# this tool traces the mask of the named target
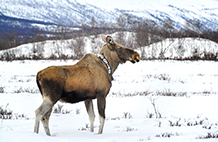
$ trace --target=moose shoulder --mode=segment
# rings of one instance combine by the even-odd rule
[[[49,124],[49,118],[53,107],[56,102],[60,100],[60,101],[70,103],[76,103],[81,101],[85,101],[85,105],[89,116],[90,122],[90,131],[93,132],[94,130],[94,122],[95,116],[93,107],[92,100],[93,99],[97,98],[97,102],[100,122],[99,130],[98,134],[102,134],[105,118],[105,107],[106,101],[105,99],[111,87],[112,75],[117,68],[120,63],[125,63],[126,61],[130,61],[133,63],[138,62],[140,59],[138,53],[128,48],[122,46],[113,41],[112,37],[102,35],[102,39],[106,44],[102,48],[98,56],[91,54],[86,54],[77,64],[70,66],[52,66],[38,72],[37,77],[37,84],[42,95],[43,101],[39,108],[36,111],[34,132],[38,133],[39,129],[40,119],[47,135],[50,135]]]

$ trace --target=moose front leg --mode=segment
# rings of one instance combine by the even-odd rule
[[[106,101],[104,96],[98,96],[97,99],[98,108],[99,116],[99,121],[100,123],[99,130],[98,134],[102,134],[105,120],[105,111]]]

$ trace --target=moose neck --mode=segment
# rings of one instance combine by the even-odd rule
[[[117,59],[113,57],[112,51],[106,51],[109,49],[104,49],[104,48],[98,53],[104,56],[107,60],[111,68],[112,71],[112,75],[114,73],[117,68],[119,64],[119,62],[115,60]]]

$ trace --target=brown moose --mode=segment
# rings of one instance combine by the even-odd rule
[[[127,61],[131,61],[132,63],[139,62],[140,58],[138,53],[130,49],[120,45],[113,41],[112,37],[108,36],[101,35],[102,39],[106,44],[102,48],[98,56],[91,54],[86,54],[77,64],[70,66],[52,66],[38,72],[37,77],[37,84],[42,95],[43,101],[39,108],[35,112],[35,121],[34,132],[37,133],[39,132],[40,119],[47,135],[50,135],[49,124],[49,118],[52,111],[52,108],[56,102],[60,100],[60,101],[70,103],[76,103],[81,101],[85,101],[85,105],[89,116],[90,124],[90,131],[93,132],[94,130],[94,123],[95,115],[94,113],[92,99],[97,98],[97,104],[98,108],[100,125],[98,134],[102,134],[105,118],[105,113],[106,97],[111,87],[112,75],[117,68],[120,63],[124,63]]]

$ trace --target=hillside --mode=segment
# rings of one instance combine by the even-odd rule
[[[164,58],[175,59],[183,59],[192,58],[195,56],[202,58],[206,57],[204,56],[216,55],[216,59],[218,59],[218,44],[209,40],[200,38],[174,38],[170,39],[166,39],[160,42],[152,44],[148,46],[141,48],[140,48],[139,52],[144,52],[144,54],[143,54],[145,58],[161,58],[166,59]]]
[[[211,59],[213,60],[217,59],[218,53],[218,44],[209,40],[200,38],[172,38],[170,39],[166,39],[162,41],[152,44],[148,46],[142,47],[136,49],[140,54],[141,57],[145,59],[179,59],[196,58],[194,57],[201,58]],[[76,58],[78,50],[75,50],[76,46],[75,42],[78,40],[74,39],[71,39],[69,40],[48,40],[43,42],[31,43],[22,45],[11,49],[0,51],[0,56],[2,60],[6,60],[7,56],[10,56],[16,58],[28,58],[33,59],[36,57],[43,59],[47,59],[52,57],[59,58],[63,57],[70,58]],[[82,39],[84,43],[84,48],[81,54],[90,53],[97,54],[100,50],[101,46],[104,44],[101,40],[100,35],[96,38],[94,38],[94,44],[93,41],[93,36],[85,37]],[[116,40],[116,32],[112,36]],[[97,44],[97,48],[93,50],[92,47],[96,46]],[[129,34],[127,31],[126,35],[127,39]],[[82,57],[77,57],[80,58]]]

